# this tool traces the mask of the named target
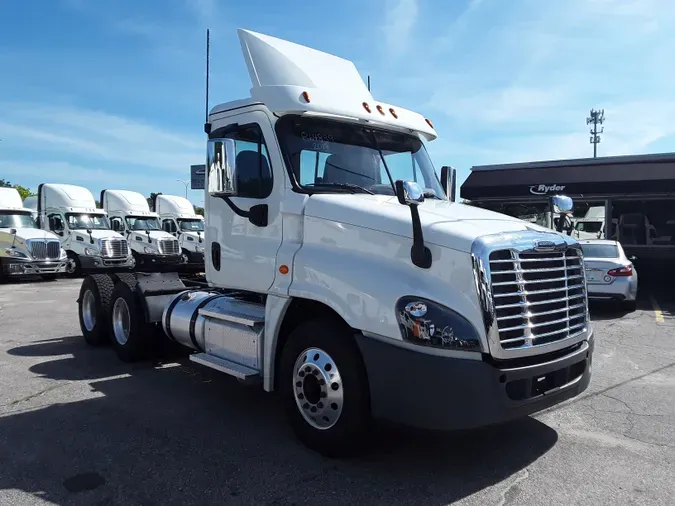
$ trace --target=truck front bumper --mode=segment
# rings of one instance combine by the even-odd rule
[[[51,260],[47,261],[41,260],[29,260],[9,258],[2,258],[2,271],[4,275],[13,276],[40,275],[65,273],[67,262],[66,260]]]
[[[81,268],[84,270],[103,270],[121,268],[130,268],[133,264],[133,257],[125,258],[119,258],[115,259],[96,256],[89,256],[81,255],[79,257]]]
[[[136,253],[138,264],[147,266],[156,265],[160,266],[167,265],[178,265],[183,263],[183,259],[182,254],[174,255],[164,255],[144,254]]]
[[[531,365],[498,366],[488,361],[442,357],[389,344],[380,340],[359,335],[357,341],[365,363],[370,388],[372,413],[374,417],[413,427],[434,430],[462,430],[497,424],[532,414],[576,396],[587,388],[590,381],[594,339],[591,333],[588,339],[566,354]]]

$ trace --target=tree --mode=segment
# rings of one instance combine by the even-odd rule
[[[37,195],[28,188],[18,185],[11,184],[11,182],[0,178],[0,187],[13,188],[17,189],[20,195],[22,200],[30,196]]]
[[[157,196],[162,194],[161,192],[157,193],[153,192],[149,195],[151,196],[147,198],[147,201],[151,211],[153,211],[155,210],[154,205],[155,200]]]
[[[204,209],[203,207],[195,206],[194,205],[195,209],[195,213],[199,215],[204,216]]]

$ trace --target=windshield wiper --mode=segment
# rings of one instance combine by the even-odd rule
[[[356,193],[358,191],[369,194],[374,195],[374,192],[368,189],[361,186],[355,184],[345,183],[338,183],[326,182],[324,183],[314,183],[305,185],[303,186],[318,187],[330,187],[346,189],[352,190],[352,193]]]

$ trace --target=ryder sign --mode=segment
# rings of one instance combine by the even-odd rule
[[[530,193],[536,195],[546,195],[552,192],[561,192],[565,190],[565,185],[558,185],[554,184],[550,185],[541,184],[537,185],[530,186]]]

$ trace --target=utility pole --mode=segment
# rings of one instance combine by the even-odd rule
[[[185,181],[181,179],[177,179],[176,181],[183,183],[185,186],[185,198],[187,198],[188,194],[188,186],[190,183],[189,181]]]
[[[597,156],[597,145],[601,139],[599,134],[604,133],[604,127],[601,127],[598,131],[598,125],[602,125],[604,122],[604,109],[597,111],[591,108],[590,115],[586,118],[587,125],[593,125],[590,131],[591,136],[590,139],[590,143],[593,144],[594,158],[598,157]]]

